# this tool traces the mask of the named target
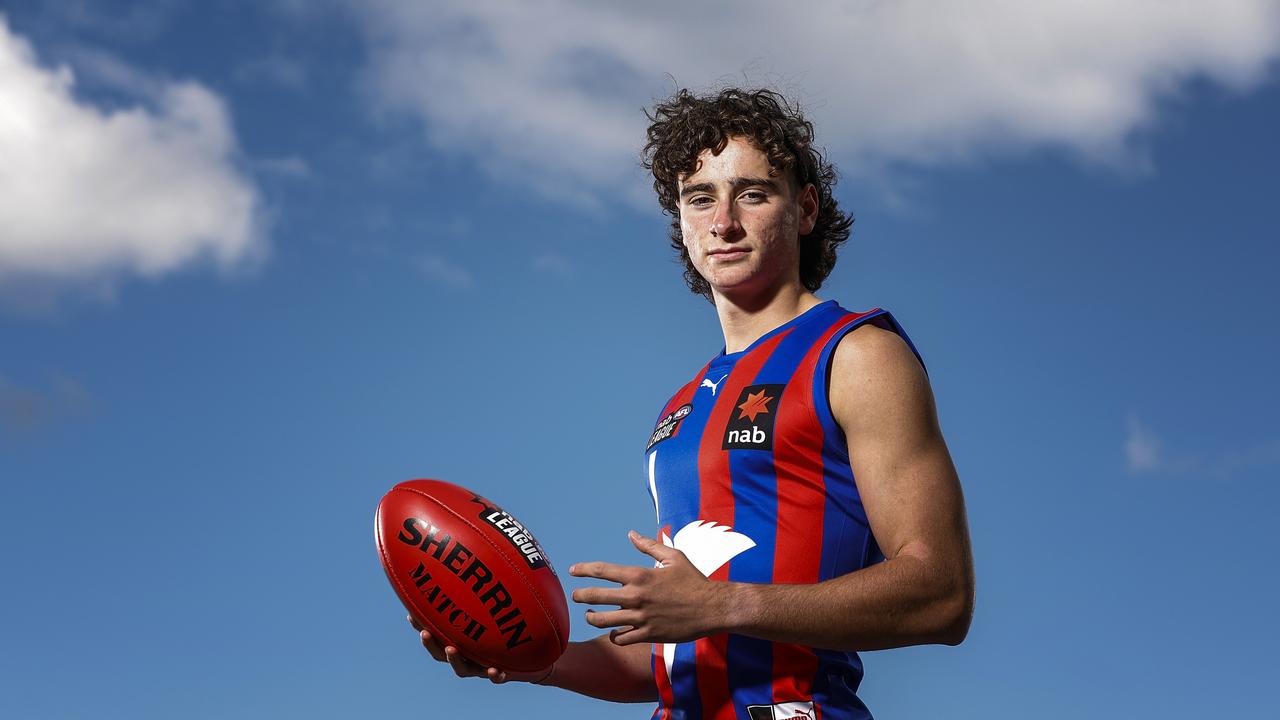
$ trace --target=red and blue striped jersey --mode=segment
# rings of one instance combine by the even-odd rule
[[[883,309],[854,314],[827,300],[761,337],[744,351],[716,356],[669,400],[660,415],[645,452],[645,473],[656,510],[661,541],[682,551],[711,580],[763,583],[818,583],[884,560],[869,525],[850,466],[846,442],[828,404],[830,356],[842,336],[869,321],[899,334],[911,346],[901,326]],[[795,718],[859,719],[872,717],[856,693],[864,672],[858,654],[817,649],[724,633],[685,643],[653,645],[653,668],[661,699],[654,720],[777,720]]]

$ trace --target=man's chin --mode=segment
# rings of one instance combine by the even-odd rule
[[[761,279],[752,277],[736,283],[730,282],[722,283],[711,282],[713,292],[735,305],[743,307],[757,307],[767,303],[776,293],[776,289],[771,291],[768,284]]]

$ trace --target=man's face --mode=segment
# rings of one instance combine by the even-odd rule
[[[771,177],[767,156],[747,140],[734,137],[718,155],[704,149],[693,173],[680,179],[680,222],[683,240],[695,268],[719,295],[744,300],[791,283],[799,284],[799,237],[812,231],[817,214],[817,190],[810,184],[796,193],[787,177]]]

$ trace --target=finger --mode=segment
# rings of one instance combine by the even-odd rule
[[[658,561],[661,565],[665,565],[678,556],[680,551],[639,533],[633,530],[628,533],[628,537],[637,549]]]
[[[630,592],[623,588],[602,587],[578,588],[571,593],[571,597],[574,602],[591,605],[615,605],[622,607],[629,605]]]
[[[586,562],[572,565],[569,570],[570,574],[577,577],[590,577],[624,584],[634,581],[640,568],[603,562]]]
[[[622,627],[610,631],[610,640],[614,645],[623,646],[646,642],[647,635],[642,628],[628,627]]]
[[[414,629],[420,631],[420,632],[424,630],[424,628],[411,614],[406,616],[408,621]]]
[[[605,628],[634,625],[640,621],[639,613],[633,610],[623,610],[600,612],[588,610],[586,614],[586,621],[593,626],[600,628]]]
[[[422,644],[435,660],[443,662],[447,660],[443,648],[428,631],[424,629],[419,632]]]
[[[484,669],[477,665],[465,659],[457,648],[452,646],[445,646],[445,652],[446,658],[456,675],[460,677],[466,677],[484,675],[485,673]]]
[[[494,684],[504,684],[507,680],[507,675],[505,672],[501,671],[496,668],[491,667],[487,669],[487,678]]]

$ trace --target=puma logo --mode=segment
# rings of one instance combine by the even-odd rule
[[[711,388],[713,397],[715,396],[719,384],[721,384],[727,377],[727,373],[715,383],[713,383],[708,379],[704,378],[700,387],[707,387]]]

